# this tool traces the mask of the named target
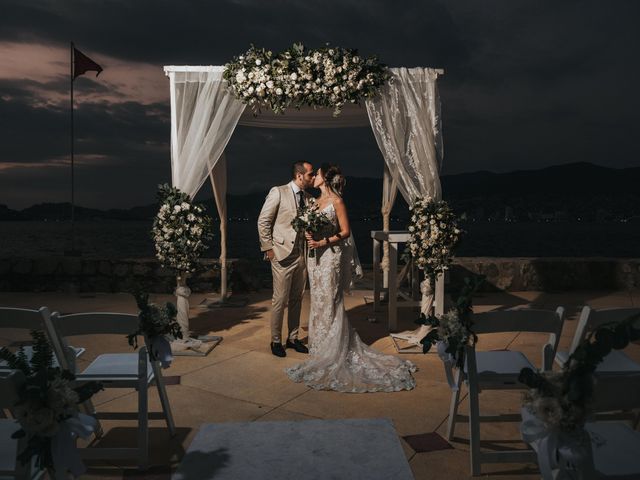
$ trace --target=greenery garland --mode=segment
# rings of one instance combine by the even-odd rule
[[[294,43],[288,50],[275,54],[269,50],[252,45],[244,54],[234,57],[225,67],[223,78],[227,80],[229,89],[237,99],[251,107],[255,115],[260,112],[261,107],[267,107],[279,115],[291,107],[298,109],[305,106],[334,108],[334,116],[339,115],[343,106],[349,103],[359,104],[362,99],[375,96],[381,87],[390,77],[390,72],[386,66],[378,62],[377,56],[361,57],[355,49],[328,46],[317,49],[308,49],[301,43]]]

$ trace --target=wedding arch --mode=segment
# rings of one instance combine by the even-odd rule
[[[171,127],[171,168],[173,185],[193,197],[209,178],[211,183],[220,221],[221,246],[220,251],[221,280],[220,297],[223,301],[227,294],[226,264],[227,250],[227,161],[224,150],[237,126],[294,129],[371,127],[384,160],[382,211],[384,231],[389,231],[390,215],[398,191],[409,204],[419,197],[430,196],[436,199],[441,199],[440,171],[443,158],[442,128],[437,80],[444,70],[429,68],[389,68],[389,80],[381,87],[377,96],[363,100],[364,107],[356,104],[345,104],[339,116],[334,116],[332,109],[304,107],[300,109],[287,109],[284,114],[277,114],[267,109],[257,116],[231,93],[223,76],[225,66],[165,66],[164,71],[170,81]],[[438,282],[436,289],[443,289],[442,282]],[[383,269],[388,269],[388,263],[383,262]]]

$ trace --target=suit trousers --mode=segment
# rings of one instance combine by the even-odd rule
[[[271,322],[271,341],[275,343],[281,342],[284,313],[285,307],[287,310],[288,340],[294,340],[298,338],[302,300],[306,284],[307,273],[304,249],[296,246],[290,255],[280,262],[274,258],[271,262],[273,281],[273,288]]]

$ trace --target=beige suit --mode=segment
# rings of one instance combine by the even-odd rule
[[[290,183],[272,188],[266,198],[258,219],[258,232],[262,252],[273,250],[274,258],[271,262],[273,281],[273,288],[271,322],[271,332],[272,342],[282,342],[282,327],[285,308],[288,308],[288,340],[297,339],[300,322],[300,312],[306,281],[306,265],[304,237],[292,228],[291,223],[297,213],[298,201]],[[303,191],[303,197],[305,204],[311,196]]]

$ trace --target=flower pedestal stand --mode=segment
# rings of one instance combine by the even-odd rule
[[[189,325],[189,298],[191,291],[187,284],[187,274],[182,274],[177,277],[177,285],[175,290],[177,311],[177,321],[180,326],[183,337],[182,339],[176,339],[171,342],[171,349],[174,356],[206,356],[222,339],[222,337],[216,336],[204,336],[192,337]]]

